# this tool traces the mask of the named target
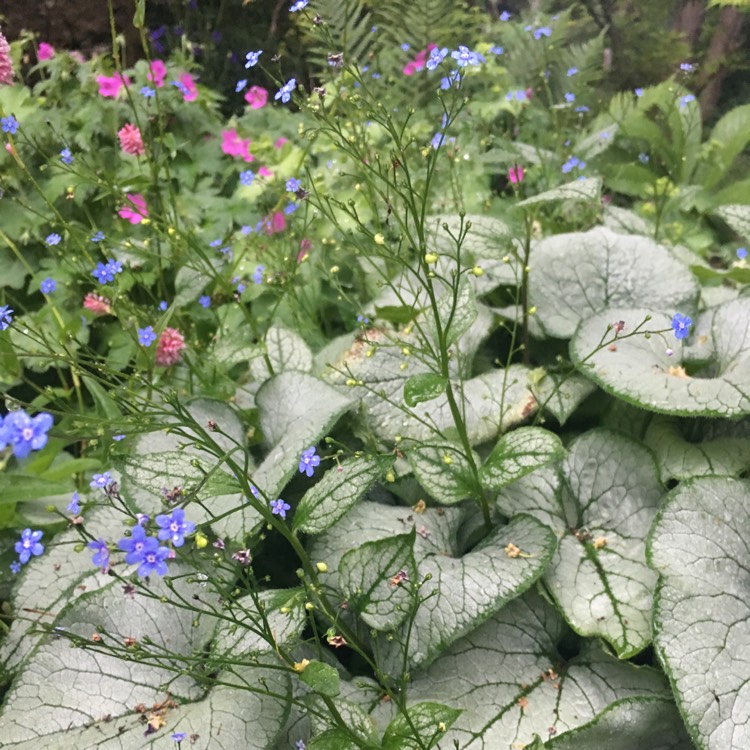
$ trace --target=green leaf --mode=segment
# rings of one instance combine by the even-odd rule
[[[695,179],[706,189],[711,190],[729,173],[733,163],[750,141],[750,104],[735,107],[721,117],[712,130],[709,141],[710,148],[707,158],[699,165]]]
[[[330,729],[315,737],[306,744],[307,750],[359,750],[361,746],[353,740],[347,732],[341,729]]]
[[[559,437],[540,427],[523,427],[502,436],[480,469],[480,480],[483,486],[488,492],[497,493],[502,487],[543,466],[559,459],[563,453],[563,447]]]
[[[402,713],[392,720],[386,729],[383,738],[383,750],[427,750],[433,747],[442,739],[444,732],[452,726],[463,711],[435,702],[425,702],[410,706],[408,710],[409,722]],[[415,729],[423,744],[418,744],[413,738]]]
[[[301,500],[294,514],[293,529],[297,532],[301,531],[310,534],[320,533],[336,523],[378,480],[383,478],[394,462],[394,456],[372,456],[366,455],[346,460],[334,469],[327,471],[321,480],[307,491]]]
[[[413,554],[414,529],[410,534],[403,534],[380,540],[364,543],[359,547],[348,552],[342,557],[339,567],[339,585],[349,604],[369,627],[379,630],[387,630],[397,627],[408,614],[410,597],[407,584],[392,583],[391,578],[401,571],[406,572],[408,582],[415,579],[416,567]]]
[[[608,429],[590,430],[573,442],[561,467],[560,478],[550,469],[543,469],[505,488],[496,503],[504,514],[529,513],[554,530],[561,540],[552,563],[545,573],[544,580],[568,622],[581,635],[602,637],[612,644],[620,658],[628,658],[646,647],[651,639],[652,598],[656,579],[646,562],[645,539],[663,493],[652,455],[638,443]]]
[[[73,492],[72,482],[54,481],[42,477],[28,475],[18,472],[7,472],[0,474],[0,505],[9,504],[14,504],[21,501],[36,500],[47,497]]]
[[[566,634],[564,623],[554,608],[535,593],[528,593],[509,604],[478,628],[454,644],[430,667],[415,674],[409,690],[409,702],[438,701],[464,710],[453,726],[441,739],[441,747],[452,748],[455,741],[460,748],[485,749],[524,747],[538,735],[548,737],[552,728],[557,736],[585,724],[614,702],[628,697],[653,696],[669,699],[669,690],[658,671],[621,662],[598,649],[594,643],[587,644],[577,656],[566,662],[558,649]]]
[[[650,423],[643,441],[655,454],[663,483],[675,479],[680,481],[692,477],[714,475],[736,476],[750,469],[750,419],[746,418],[738,421],[699,419],[692,420],[655,417]]]
[[[407,457],[416,478],[424,489],[437,501],[444,504],[456,504],[468,498],[478,499],[479,488],[475,486],[470,465],[465,456],[462,448],[454,444],[443,444],[439,445],[423,444],[409,451]],[[472,451],[475,466],[479,464],[479,456]]]
[[[564,184],[516,203],[517,207],[524,208],[537,205],[567,200],[577,200],[598,203],[601,191],[602,182],[600,178],[586,178]]]
[[[542,409],[551,415],[563,426],[574,413],[583,401],[596,390],[596,386],[583,376],[576,373],[567,376],[555,373],[549,373],[542,371],[542,377],[538,382],[534,382],[533,389],[537,401]]]
[[[311,661],[300,674],[300,680],[311,688],[316,693],[332,698],[337,696],[340,692],[338,672],[331,666],[319,661]]]
[[[399,324],[406,324],[415,319],[422,311],[422,310],[413,306],[403,305],[387,305],[375,306],[375,312],[377,319]]]
[[[743,750],[750,741],[750,703],[747,662],[750,644],[750,555],[747,542],[750,531],[750,483],[729,478],[709,477],[686,481],[671,492],[660,512],[649,538],[649,561],[660,577],[655,604],[654,627],[656,648],[672,684],[679,708],[696,745],[710,750]]]
[[[340,590],[339,571],[343,554],[367,542],[385,539],[416,529],[414,555],[417,565],[417,580],[423,581],[419,594],[428,599],[417,611],[412,624],[402,623],[395,639],[386,634],[380,636],[376,652],[381,654],[380,667],[394,675],[399,674],[404,662],[400,644],[409,641],[408,661],[412,665],[429,663],[452,642],[471,630],[509,601],[530,587],[542,574],[554,551],[555,537],[546,527],[528,516],[520,516],[507,526],[498,527],[468,554],[460,557],[456,545],[456,535],[462,512],[456,508],[428,509],[419,514],[406,510],[363,501],[328,532],[316,538],[311,550],[311,557],[327,561],[330,572],[326,579],[329,585]],[[513,544],[521,554],[508,556]]]
[[[136,0],[136,7],[134,16],[133,21],[133,26],[139,29],[144,27],[145,23],[145,0]]]
[[[549,750],[632,750],[693,750],[693,746],[673,702],[660,697],[625,698],[610,705],[587,724],[546,742],[543,747]]]
[[[338,419],[351,406],[351,401],[333,388],[319,380],[302,372],[291,371],[282,373],[265,382],[256,395],[261,427],[266,443],[270,448],[264,460],[253,474],[252,481],[272,499],[276,498],[291,477],[298,471],[299,457],[303,451],[313,445],[328,432]]]
[[[728,302],[715,310],[711,332],[716,359],[716,369],[706,373],[687,374],[682,367],[684,354],[683,343],[675,338],[671,330],[671,316],[642,309],[615,309],[592,317],[582,323],[570,345],[572,360],[581,371],[605,390],[644,409],[673,415],[735,417],[750,413],[750,298],[744,297]],[[593,354],[612,321],[622,320],[626,323],[625,333],[642,323],[649,313],[653,317],[642,330],[667,331],[649,336],[640,335],[618,340],[614,347],[605,347]]]
[[[457,283],[457,289],[447,288],[437,300],[437,314],[446,348],[452,346],[472,325],[477,318],[478,312],[474,289],[471,282],[463,275]],[[427,317],[427,325],[431,335],[436,342],[438,340],[437,327],[434,316],[430,311]]]
[[[543,240],[532,248],[529,293],[531,305],[537,308],[536,317],[548,335],[557,338],[570,338],[581,321],[608,309],[647,306],[653,311],[692,311],[698,299],[698,285],[688,270],[672,256],[668,250],[647,237],[618,234],[601,226],[585,232],[556,235]]]
[[[435,373],[423,373],[410,377],[404,384],[404,401],[409,407],[413,407],[418,404],[433,400],[445,392],[448,384],[448,379]]]

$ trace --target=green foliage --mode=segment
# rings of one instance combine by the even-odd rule
[[[746,560],[750,418],[750,267],[740,243],[750,240],[750,211],[742,165],[749,145],[747,104],[726,113],[705,133],[689,75],[662,76],[682,47],[669,37],[651,56],[653,85],[609,95],[617,75],[600,64],[610,31],[590,24],[578,8],[490,22],[463,2],[317,0],[285,17],[245,84],[274,81],[266,105],[239,109],[233,82],[225,102],[209,85],[220,48],[207,49],[204,78],[184,49],[168,58],[161,87],[144,59],[124,70],[117,56],[81,61],[61,50],[36,65],[31,83],[0,87],[5,148],[0,150],[0,241],[4,273],[0,278],[0,595],[2,603],[0,743],[15,748],[141,748],[174,740],[199,748],[430,750],[612,748],[745,750],[748,703],[743,687],[748,635]],[[148,216],[122,213],[133,193],[143,196]],[[116,70],[130,81],[118,95],[106,96],[111,76]],[[47,412],[50,429],[17,422]],[[136,24],[142,27],[150,10],[137,3]],[[639,20],[619,40],[637,40]],[[620,28],[631,10],[612,10]]]

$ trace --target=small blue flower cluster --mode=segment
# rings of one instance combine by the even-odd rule
[[[22,408],[7,414],[4,418],[0,417],[0,452],[10,445],[16,458],[21,459],[27,457],[32,450],[39,450],[47,444],[47,434],[53,423],[53,418],[50,414],[43,412],[31,418]]]
[[[96,268],[90,273],[98,280],[100,284],[105,284],[114,281],[115,275],[120,273],[123,271],[121,262],[120,262],[110,258],[106,264],[99,262]]]

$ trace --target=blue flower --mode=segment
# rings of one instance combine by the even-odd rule
[[[80,514],[81,510],[79,503],[80,498],[78,492],[74,490],[71,500],[66,509],[68,513],[75,515]]]
[[[154,537],[148,537],[145,541],[142,553],[143,559],[137,571],[138,575],[145,578],[152,573],[162,576],[168,572],[166,561],[170,555],[170,549],[159,544],[158,540]]]
[[[235,88],[235,92],[238,93],[244,90],[248,83],[247,79],[242,79],[237,81]]]
[[[171,81],[171,83],[174,86],[182,93],[183,97],[189,96],[190,93],[187,87],[183,82],[178,80]]]
[[[522,89],[518,89],[507,93],[505,98],[510,101],[514,100],[519,101],[526,101],[527,99],[526,91]]]
[[[241,234],[246,235],[244,236],[251,234],[253,231],[253,227],[249,225],[243,225],[240,230]]]
[[[255,175],[252,170],[245,170],[240,173],[239,178],[241,184],[248,187],[252,185]]]
[[[179,744],[186,739],[187,735],[185,732],[176,732],[171,735],[171,739],[180,745]]]
[[[502,22],[506,22],[511,18],[511,14],[507,11],[503,11],[499,16],[499,20]]]
[[[301,456],[299,464],[299,469],[300,473],[306,473],[307,477],[312,477],[314,472],[314,468],[320,465],[320,457],[315,454],[317,449],[313,446],[304,451]]]
[[[252,279],[255,284],[259,285],[263,283],[263,272],[265,269],[265,265],[258,265],[255,269],[252,275]]]
[[[739,260],[744,260],[748,255],[748,251],[745,247],[741,247],[736,250],[736,255]]]
[[[684,72],[691,73],[694,69],[694,65],[690,63],[681,63],[680,66],[680,70]]]
[[[90,483],[90,487],[93,489],[105,489],[112,481],[110,472],[105,472],[101,474],[94,474]]]
[[[112,438],[114,441],[119,442],[127,437],[126,436],[125,434],[116,434],[118,435],[113,435]]]
[[[285,187],[287,192],[296,193],[301,187],[301,183],[299,179],[293,178],[289,178],[286,183]]]
[[[69,165],[73,162],[74,158],[69,148],[64,148],[60,153],[60,159],[64,164]]]
[[[185,520],[185,513],[183,508],[176,508],[173,512],[171,516],[165,515],[158,515],[155,520],[160,527],[157,536],[159,540],[170,540],[175,547],[181,547],[184,543],[184,537],[194,532],[196,526],[193,522]]]
[[[643,94],[644,93],[644,89],[640,87],[634,89],[635,96],[640,98]]]
[[[98,280],[100,284],[105,284],[109,282],[113,282],[116,274],[122,272],[122,263],[111,258],[106,264],[99,262],[94,270],[92,270],[92,275]]]
[[[533,31],[534,39],[539,40],[543,36],[550,37],[552,32],[549,27],[540,27]]]
[[[53,293],[56,289],[56,281],[50,277],[46,277],[40,284],[40,291],[45,294]]]
[[[426,62],[426,68],[429,70],[435,70],[443,61],[449,53],[449,49],[445,47],[441,49],[435,48],[431,49],[430,55]]]
[[[562,166],[562,173],[566,174],[572,171],[576,167],[582,168],[585,166],[585,162],[581,162],[577,157],[571,156]]]
[[[0,118],[0,123],[3,132],[10,133],[11,135],[15,135],[19,127],[19,123],[13,115],[10,115],[6,117]]]
[[[145,98],[154,98],[156,94],[156,90],[148,86],[143,86],[140,90],[140,94]]]
[[[694,94],[687,94],[680,98],[680,109],[684,108],[689,103],[696,100]]]
[[[139,343],[143,346],[148,348],[152,343],[156,340],[157,336],[154,331],[152,326],[148,326],[144,328],[138,329],[138,337]]]
[[[449,73],[447,77],[442,77],[440,87],[443,90],[447,90],[451,88],[455,82],[456,83],[460,84],[461,80],[461,74],[459,70],[454,70]]]
[[[504,48],[499,46],[493,46],[488,50],[490,54],[497,55],[502,55],[504,52]]]
[[[145,552],[147,536],[143,526],[137,525],[132,528],[130,537],[125,537],[118,542],[118,548],[126,553],[125,560],[127,564],[134,564],[143,562]]]
[[[645,164],[649,163],[650,158],[648,154],[646,153],[640,153],[638,156],[640,163],[645,165]]]
[[[22,565],[19,561],[15,561],[10,564],[10,568],[12,573],[16,574],[20,573]]]
[[[91,241],[95,243],[99,243],[105,239],[105,235],[102,231],[98,231],[91,237]]]
[[[279,515],[282,519],[286,519],[286,511],[290,510],[291,506],[280,498],[270,503],[272,514]]]
[[[216,248],[220,247],[222,243],[222,239],[221,238],[217,238],[209,243],[210,248]]]
[[[671,322],[671,326],[674,331],[675,338],[679,340],[687,338],[692,321],[690,317],[683,315],[679,313],[675,313]]]
[[[33,450],[39,450],[47,444],[48,437],[47,433],[53,423],[53,417],[44,411],[32,418],[23,409],[8,413],[0,423],[0,451],[8,445],[12,446],[14,455],[20,459],[25,458]]]
[[[168,304],[166,301],[162,300],[159,304],[158,306],[159,310],[163,312],[167,310],[168,308]]]
[[[15,311],[7,305],[2,305],[4,306],[0,306],[0,331],[4,331],[9,327],[12,322],[12,313]]]
[[[109,565],[109,549],[106,542],[100,537],[99,539],[88,543],[87,547],[94,552],[92,559],[92,563],[103,570],[107,569]]]
[[[297,0],[290,8],[290,12],[296,12],[301,10],[307,7],[309,0]]]
[[[581,105],[576,107],[574,111],[577,113],[581,113],[588,112],[589,108],[585,105]]]
[[[570,103],[574,102],[576,98],[574,93],[570,92],[566,92],[564,96],[566,102]]]
[[[445,142],[446,138],[445,134],[441,132],[437,132],[433,137],[430,144],[433,149],[436,150]]]
[[[459,45],[458,49],[452,52],[451,57],[456,60],[458,67],[477,66],[486,61],[484,57],[478,53],[473,52],[463,45]]]
[[[296,87],[296,78],[291,78],[288,82],[284,84],[281,88],[275,95],[274,100],[279,100],[280,98],[282,103],[286,103],[290,100],[291,96],[294,91]]]
[[[410,48],[410,44],[408,43],[403,43],[399,46],[401,46],[401,49],[405,52],[409,50]]]
[[[576,67],[572,67],[567,70],[567,76],[570,77],[578,73],[578,69]]]
[[[205,309],[209,308],[211,304],[211,297],[208,295],[202,295],[199,299],[199,304]]]
[[[255,52],[251,51],[246,54],[246,61],[245,68],[248,69],[255,66],[258,63],[260,55],[262,54],[262,50]]]
[[[58,233],[51,233],[46,237],[45,241],[48,246],[55,246],[59,244],[62,238]]]
[[[283,212],[286,216],[291,215],[297,210],[298,206],[299,205],[293,202],[291,202],[286,206],[284,207]]]
[[[15,550],[19,555],[19,563],[26,564],[29,560],[31,556],[40,556],[44,551],[44,547],[39,540],[43,537],[43,532],[38,530],[32,532],[31,528],[25,528],[21,535],[21,540],[15,543]]]

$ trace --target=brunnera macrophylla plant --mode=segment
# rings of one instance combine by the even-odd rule
[[[38,83],[0,87],[4,149],[0,234],[8,260],[0,301],[2,545],[13,584],[1,646],[3,691],[0,746],[17,748],[140,747],[406,748],[742,748],[747,745],[743,661],[750,637],[747,601],[750,408],[750,303],[743,247],[719,270],[692,249],[669,243],[632,208],[602,201],[609,171],[597,169],[598,147],[579,145],[594,121],[583,83],[597,44],[565,52],[567,19],[499,19],[482,38],[399,46],[370,30],[367,62],[350,55],[322,4],[300,0],[289,11],[329,49],[327,74],[310,90],[268,50],[248,50],[235,94],[242,107],[227,120],[190,60],[146,58],[127,70],[114,58],[81,61],[62,51],[39,53]],[[750,213],[738,202],[715,212],[746,243]],[[264,66],[276,89],[262,89],[252,76]],[[677,99],[667,118],[698,104]]]

